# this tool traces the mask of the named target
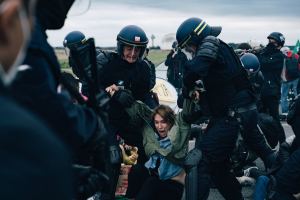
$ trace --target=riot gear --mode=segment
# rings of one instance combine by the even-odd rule
[[[284,46],[285,40],[285,38],[282,33],[278,32],[273,32],[266,38],[269,39],[273,39],[277,42],[279,46]]]
[[[84,78],[81,72],[80,71],[78,64],[76,61],[77,58],[74,58],[74,54],[78,49],[83,48],[83,47],[86,43],[87,39],[86,41],[85,35],[82,32],[78,31],[73,31],[66,35],[66,36],[63,42],[63,44],[65,48],[65,52],[69,59],[69,64],[72,69],[73,73],[79,78],[82,79]],[[73,53],[71,53],[72,51]]]
[[[250,53],[245,53],[240,59],[243,65],[243,66],[247,71],[249,75],[256,74],[260,69],[260,63],[258,59],[254,54]]]
[[[66,35],[66,36],[63,43],[64,47],[67,48],[72,49],[77,47],[80,46],[86,42],[86,40],[85,36],[82,32],[78,31],[73,31]]]
[[[216,36],[220,34],[222,28],[221,27],[217,27],[209,26],[206,22],[199,18],[189,18],[182,23],[177,30],[176,37],[178,44],[179,47],[182,48],[189,43],[198,46],[202,40],[204,38],[209,35]]]
[[[142,48],[139,54],[139,59],[140,57],[141,59],[144,54],[146,47],[148,43],[148,39],[145,33],[140,27],[133,25],[127,25],[129,26],[125,26],[119,33],[117,37],[117,48],[118,54],[122,56],[123,54],[123,50],[125,45],[130,46]]]

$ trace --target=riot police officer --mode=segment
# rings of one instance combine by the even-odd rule
[[[263,111],[269,114],[276,120],[280,123],[279,116],[279,102],[281,94],[281,74],[283,69],[284,57],[280,50],[283,46],[285,42],[285,39],[282,33],[278,32],[272,32],[267,38],[269,41],[268,45],[257,55],[261,65],[261,70],[263,74],[265,79],[265,83],[261,93],[262,107]],[[283,134],[279,137],[280,142],[285,142],[285,135]]]
[[[241,63],[242,61],[243,66],[246,70],[249,78],[252,85],[253,90],[255,95],[257,99],[257,104],[258,110],[259,110],[261,102],[260,101],[261,92],[264,82],[264,77],[261,71],[260,70],[260,64],[258,58],[254,54],[250,53],[245,53],[240,57]]]
[[[221,31],[221,27],[212,27],[202,20],[198,18],[189,18],[182,23],[177,30],[176,37],[179,47],[184,48],[189,51],[194,55],[193,59],[186,64],[186,68],[187,72],[184,81],[185,86],[191,91],[197,82],[202,81],[204,86],[204,91],[200,95],[200,105],[205,115],[210,116],[210,121],[201,141],[199,147],[202,151],[203,157],[198,166],[198,199],[206,199],[209,192],[209,188],[208,173],[222,195],[227,199],[243,199],[240,186],[235,177],[230,171],[229,161],[228,158],[235,145],[241,123],[243,127],[244,136],[247,144],[260,156],[266,159],[273,152],[267,146],[261,135],[253,131],[257,123],[257,113],[255,103],[255,99],[251,91],[251,85],[237,55],[234,52],[225,42],[217,38]]]
[[[182,79],[184,72],[184,67],[186,60],[187,62],[187,56],[181,51],[182,50],[177,48],[177,41],[174,41],[172,45],[172,49],[168,55],[167,56],[167,60],[166,58],[165,64],[168,68],[167,70],[167,74],[168,82],[170,82],[173,86],[179,90],[182,88]]]
[[[72,69],[72,72],[81,80],[83,79],[82,74],[81,74],[79,69],[75,62],[71,53],[72,52],[71,50],[81,46],[86,42],[86,38],[84,34],[82,32],[78,31],[73,31],[69,33],[68,33],[65,38],[63,42],[63,44],[65,48],[66,55],[68,56],[69,64]]]
[[[114,84],[125,90],[119,90],[119,94],[114,95],[110,102],[109,115],[109,120],[113,130],[117,134],[118,134],[124,139],[127,144],[133,145],[138,147],[138,152],[139,156],[138,160],[138,164],[133,167],[129,175],[129,180],[127,193],[127,197],[134,198],[142,184],[140,181],[143,181],[143,174],[145,174],[145,170],[143,165],[146,160],[146,156],[144,150],[142,140],[142,133],[132,128],[129,124],[129,117],[125,111],[125,106],[114,98],[119,97],[125,101],[128,97],[124,91],[130,91],[135,100],[140,100],[148,104],[149,106],[153,107],[157,104],[148,102],[154,101],[151,96],[150,92],[151,86],[151,73],[148,64],[142,59],[148,43],[148,39],[143,29],[135,25],[128,25],[121,29],[117,36],[117,52],[105,53],[107,52],[100,53],[97,57],[98,67],[101,68],[99,77],[100,85],[105,88]]]

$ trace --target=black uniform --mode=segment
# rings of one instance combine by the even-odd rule
[[[148,66],[149,67],[151,76],[150,81],[150,89],[153,89],[156,83],[156,71],[154,63],[147,58],[144,58],[144,63],[145,61]]]
[[[206,91],[201,95],[200,106],[207,108],[209,113],[203,113],[211,117],[206,133],[204,133],[203,138],[200,142],[200,148],[203,152],[204,158],[200,163],[198,167],[198,171],[199,199],[205,199],[209,191],[209,182],[207,174],[209,173],[222,195],[227,199],[242,199],[241,188],[234,175],[230,172],[229,157],[235,145],[239,130],[240,124],[236,117],[241,118],[241,124],[246,131],[243,132],[244,139],[251,149],[256,152],[260,156],[266,159],[270,155],[271,151],[266,145],[265,141],[261,134],[255,131],[257,122],[257,112],[255,104],[255,99],[251,91],[251,85],[246,73],[242,67],[239,60],[233,51],[228,45],[221,41],[218,51],[218,57],[212,60],[211,58],[203,56],[196,56],[193,60],[188,62],[186,66],[188,70],[184,80],[185,85],[191,89],[196,79],[202,79]]]
[[[69,153],[64,146],[45,125],[28,112],[15,103],[9,96],[4,94],[1,82],[0,84],[0,113],[1,117],[0,124],[0,157],[1,161],[0,170],[0,199],[13,199],[36,200],[43,199],[50,200],[55,199],[59,200],[72,199],[71,159]]]
[[[264,77],[261,71],[259,71],[253,75],[249,75],[251,76],[249,77],[252,87],[253,90],[257,100],[257,108],[259,112],[261,108],[261,93],[263,86],[265,82],[264,81]]]
[[[144,102],[151,102],[150,88],[151,78],[150,69],[147,63],[139,60],[134,63],[129,63],[123,59],[117,54],[113,52],[109,54],[104,54],[100,52],[97,57],[98,66],[100,70],[99,76],[100,86],[105,88],[114,84],[118,85],[121,81],[124,89],[130,90],[134,99],[143,101]],[[129,175],[128,180],[129,184],[128,185],[127,195],[131,198],[135,196],[147,176],[147,172],[145,169],[144,164],[147,159],[144,151],[142,133],[130,126],[129,121],[129,117],[125,110],[124,106],[112,98],[110,102],[108,113],[109,120],[112,132],[119,135],[124,139],[126,143],[138,147],[138,152],[139,156],[138,160],[138,164],[133,167]]]
[[[104,65],[102,69],[99,77],[100,85],[105,88],[113,84],[117,85],[121,80],[123,83],[124,89],[128,89],[132,92],[132,96],[137,100],[145,101],[146,98],[150,91],[150,71],[148,65],[143,61],[138,61],[135,63],[130,64],[119,56],[118,54],[114,54],[108,62]],[[129,117],[126,113],[122,105],[112,99],[110,103],[109,114],[109,120],[111,124],[115,127],[117,132],[128,144],[135,145],[142,145],[142,140],[141,133],[135,135],[128,125]]]
[[[279,113],[278,109],[280,96],[281,92],[280,93],[281,85],[281,75],[283,67],[284,57],[280,50],[267,46],[261,53],[257,55],[259,59],[261,66],[261,72],[263,73],[265,81],[264,87],[263,87],[261,95],[263,106],[264,112],[268,112],[272,117],[279,120]]]
[[[57,94],[57,88],[60,75],[60,66],[58,62],[53,49],[47,42],[47,36],[44,29],[38,21],[37,21],[24,63],[30,67],[26,70],[20,71],[11,87],[11,91],[18,102],[36,114],[52,129],[57,133],[59,137],[75,151],[79,151],[92,137],[98,131],[98,117],[91,109],[74,104],[63,95]]]
[[[284,57],[280,50],[276,49],[269,45],[258,55],[259,60],[261,64],[261,70],[264,76],[265,80],[264,86],[261,93],[262,111],[271,115],[278,123],[280,126],[279,113],[279,102],[281,94],[281,75],[283,67]],[[281,143],[285,141],[285,134],[280,134],[279,137],[279,142]],[[281,133],[284,133],[282,125],[281,127],[282,129]]]

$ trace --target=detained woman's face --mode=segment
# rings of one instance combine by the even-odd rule
[[[127,61],[129,63],[135,63],[137,60],[141,51],[141,48],[140,47],[128,46],[124,46],[123,53],[123,59]]]
[[[171,124],[164,119],[158,114],[157,113],[154,117],[154,124],[157,131],[160,136],[161,137],[163,138],[167,136],[167,134],[171,127]]]

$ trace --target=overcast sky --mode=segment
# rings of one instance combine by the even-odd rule
[[[249,42],[267,44],[266,38],[269,33],[275,31],[281,32],[286,36],[286,45],[294,45],[300,37],[300,0],[200,0],[152,0],[148,1],[144,0],[91,0],[91,6],[86,12],[82,13],[88,6],[88,0],[82,0],[75,4],[66,21],[65,25],[62,30],[48,32],[50,44],[54,46],[61,46],[65,35],[74,30],[82,31],[88,37],[94,37],[98,46],[116,46],[116,36],[123,27],[130,24],[134,24],[143,28],[150,40],[152,34],[156,36],[154,44],[163,46],[170,45],[163,42],[165,36],[175,34],[178,27],[184,20],[190,17],[198,17],[204,19],[210,26],[222,26],[223,30],[219,37],[226,42]]]

